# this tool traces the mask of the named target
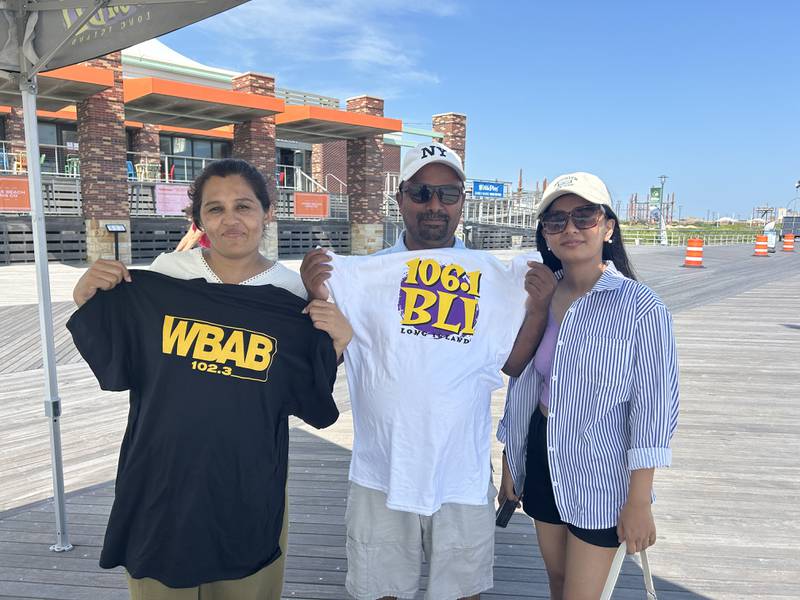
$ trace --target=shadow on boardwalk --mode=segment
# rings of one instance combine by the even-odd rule
[[[124,574],[120,569],[105,572],[97,564],[108,515],[113,498],[113,481],[69,494],[68,504],[71,538],[75,550],[56,555],[47,549],[53,538],[53,515],[51,501],[42,502],[0,513],[0,598],[127,599]],[[291,433],[290,466],[290,532],[284,597],[298,599],[344,599],[348,597],[344,589],[346,567],[344,514],[347,492],[347,479],[350,451],[301,428],[294,428]],[[498,529],[496,536],[495,588],[482,596],[487,600],[549,598],[545,572],[530,519],[518,511],[506,530]],[[639,599],[645,597],[641,571],[635,561],[627,560],[614,598]],[[661,599],[699,599],[708,597],[691,592],[672,582],[656,577],[656,586]],[[421,584],[423,591],[426,582],[424,570]]]

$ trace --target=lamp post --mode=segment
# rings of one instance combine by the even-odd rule
[[[660,228],[661,245],[664,246],[668,245],[666,226],[666,221],[664,215],[664,190],[665,182],[669,177],[665,175],[660,175],[659,179],[661,183],[661,191],[659,203],[660,204],[659,208]]]

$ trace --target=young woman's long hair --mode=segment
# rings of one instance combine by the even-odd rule
[[[615,223],[610,243],[603,243],[602,260],[606,261],[611,260],[618,271],[630,279],[637,279],[624,246],[619,220],[611,208],[603,206],[606,219],[613,219]],[[539,222],[536,231],[536,247],[542,256],[544,264],[550,268],[554,273],[562,269],[562,263],[548,248],[542,230],[541,222]]]

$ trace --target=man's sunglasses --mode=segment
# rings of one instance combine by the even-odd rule
[[[400,191],[406,193],[414,203],[423,204],[428,202],[432,199],[434,194],[437,194],[441,203],[445,205],[453,205],[458,203],[462,198],[464,192],[462,187],[454,185],[439,185],[439,186],[424,184],[404,184]]]
[[[571,219],[577,229],[583,230],[592,228],[596,226],[601,218],[605,213],[601,205],[586,205],[577,207],[568,212],[559,210],[553,211],[549,211],[540,216],[540,220],[544,233],[551,234],[557,234],[563,232],[566,228],[569,220]]]

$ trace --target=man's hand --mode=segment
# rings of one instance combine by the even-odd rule
[[[325,249],[319,248],[310,251],[306,254],[302,262],[300,269],[301,278],[309,296],[309,300],[328,300],[329,294],[325,281],[330,278],[330,274],[334,268],[330,265],[331,258],[327,253]]]
[[[76,304],[80,307],[93,297],[98,290],[102,290],[106,291],[112,289],[123,280],[130,282],[131,278],[130,274],[126,266],[121,261],[102,259],[98,259],[80,278],[73,291],[73,298]]]
[[[334,303],[316,299],[310,302],[302,312],[309,315],[315,328],[325,332],[331,337],[337,357],[337,359],[341,357],[346,347],[353,337],[353,331],[347,319]]]
[[[542,263],[530,261],[528,263],[529,269],[525,277],[525,289],[528,294],[528,298],[526,302],[526,309],[529,313],[542,312],[546,314],[549,309],[550,304],[557,285],[557,280],[551,270]]]

